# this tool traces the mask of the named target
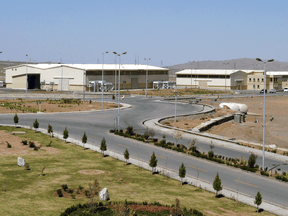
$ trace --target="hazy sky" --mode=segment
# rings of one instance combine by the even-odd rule
[[[102,64],[102,52],[109,51],[105,56],[105,63],[114,63],[113,51],[128,53],[122,57],[122,63],[135,63],[135,55],[139,56],[139,64],[145,64],[144,58],[151,58],[149,65],[161,66],[161,59],[165,66],[183,63],[190,61],[213,60],[226,60],[238,58],[253,58],[257,57],[265,59],[273,58],[279,61],[288,61],[288,0],[188,0],[71,0],[2,0],[0,18],[0,52],[0,60],[26,61],[26,53],[32,61],[45,61],[60,62],[60,58],[65,63],[97,63],[97,58]]]

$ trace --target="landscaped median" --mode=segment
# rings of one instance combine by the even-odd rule
[[[68,142],[73,139],[68,138],[67,143],[63,140],[56,138],[51,138],[43,133],[48,133],[39,127],[36,132],[30,129],[10,127],[0,127],[1,136],[0,153],[1,154],[0,161],[0,207],[2,215],[58,215],[66,209],[79,204],[87,204],[89,197],[85,197],[85,190],[89,190],[89,183],[97,179],[101,188],[107,187],[109,189],[110,201],[103,202],[103,205],[112,204],[123,203],[125,199],[143,204],[143,202],[150,203],[158,202],[164,205],[175,205],[175,199],[178,198],[181,204],[182,210],[191,208],[208,215],[222,215],[227,214],[232,215],[237,214],[256,215],[256,208],[242,204],[235,205],[235,201],[225,198],[215,198],[215,194],[189,185],[183,185],[173,179],[167,178],[162,175],[151,175],[151,171],[146,170],[132,165],[127,166],[125,162],[109,157],[104,157],[99,153]],[[26,163],[29,163],[29,169],[17,166],[17,156],[24,158]],[[35,146],[40,147],[39,149],[30,148],[22,142],[24,140],[34,142]],[[12,135],[12,131],[23,131],[26,135]],[[10,142],[11,148],[7,148],[5,141]],[[57,192],[61,189],[63,196],[59,196]],[[272,215],[265,211],[260,215]],[[99,200],[96,195],[95,201],[100,205]],[[61,135],[54,132],[55,136]],[[107,143],[108,151],[110,144]],[[88,140],[89,143],[89,134],[87,134]],[[87,146],[92,144],[84,144]]]
[[[170,142],[166,142],[165,135],[162,140],[150,137],[154,133],[150,131],[153,129],[147,129],[143,135],[133,132],[133,128],[129,127],[125,131],[121,130],[120,131],[114,130],[110,130],[110,132],[115,134],[121,136],[138,140],[143,142],[164,148],[169,149],[189,155],[201,158],[215,162],[221,164],[226,164],[227,166],[231,166],[235,168],[240,168],[240,169],[252,172],[269,177],[272,177],[285,182],[288,182],[288,176],[285,171],[281,175],[277,173],[276,169],[273,173],[273,169],[269,170],[267,166],[264,170],[258,166],[260,165],[255,164],[257,156],[252,153],[247,161],[244,157],[240,158],[234,157],[236,158],[227,157],[220,155],[214,154],[213,150],[214,146],[210,144],[211,151],[207,152],[202,152],[202,153],[197,150],[197,140],[193,140],[190,144],[188,149],[184,144],[175,144]],[[177,134],[175,134],[175,138],[177,139]]]

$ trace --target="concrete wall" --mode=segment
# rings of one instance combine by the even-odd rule
[[[176,80],[177,86],[187,86],[191,87],[191,83],[192,83],[192,87],[196,87],[196,88],[200,87],[200,81],[202,84],[204,80],[205,81],[205,79],[193,78],[181,78],[177,77]],[[222,78],[217,79],[209,78],[210,79],[206,79],[207,81],[207,88],[216,89],[225,89],[225,79],[220,79]],[[226,82],[226,88],[227,90],[230,89],[231,82],[229,77],[229,80],[227,77]]]

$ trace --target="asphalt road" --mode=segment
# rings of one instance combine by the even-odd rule
[[[178,172],[180,164],[183,162],[186,167],[187,174],[208,181],[212,183],[218,171],[223,186],[249,195],[253,197],[260,191],[263,199],[281,205],[288,206],[288,189],[287,184],[250,173],[215,163],[173,152],[137,141],[117,136],[109,133],[109,130],[114,128],[114,118],[117,117],[117,110],[104,111],[68,113],[42,114],[19,114],[19,125],[33,125],[34,120],[37,118],[41,128],[47,128],[50,123],[54,131],[61,134],[66,126],[70,137],[81,140],[85,130],[88,137],[88,143],[94,144],[100,146],[101,140],[105,136],[108,149],[113,151],[124,152],[127,147],[131,157],[138,158],[145,161],[149,161],[153,150],[158,157],[158,165],[172,169]],[[133,126],[136,132],[143,134],[146,128],[141,124],[145,119],[158,118],[164,116],[174,115],[174,103],[158,102],[153,99],[142,97],[125,98],[124,102],[132,105],[132,108],[120,111],[120,123],[122,130],[129,126]],[[249,154],[221,147],[215,146],[214,153],[232,157],[239,157],[243,156],[248,159]],[[181,104],[177,104],[177,114],[186,114],[196,112],[203,108],[195,105]],[[13,124],[13,118],[14,114],[4,114],[0,116],[0,123],[5,124]],[[202,142],[198,144],[200,150],[206,151],[210,150],[209,143]],[[266,159],[266,165],[278,163],[282,164],[284,162],[270,159]],[[172,134],[166,134],[166,140],[175,142]],[[182,139],[179,142],[187,145],[190,140]],[[163,134],[156,131],[155,137],[162,138]],[[258,158],[257,164],[261,164],[261,158]],[[287,169],[283,165],[282,170]]]

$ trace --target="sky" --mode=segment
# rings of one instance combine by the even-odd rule
[[[109,51],[104,57],[104,63],[114,63],[115,59],[113,52],[121,53],[128,52],[121,56],[121,63],[135,64],[135,58],[137,63],[147,64],[144,58],[149,59],[148,64],[156,66],[169,66],[194,61],[215,60],[227,60],[241,58],[249,58],[274,59],[278,61],[288,61],[288,27],[288,0],[188,0],[70,0],[49,0],[44,1],[34,0],[1,0],[0,27],[0,60],[26,61],[28,53],[28,61],[44,62],[83,63],[103,63],[103,52]]]

